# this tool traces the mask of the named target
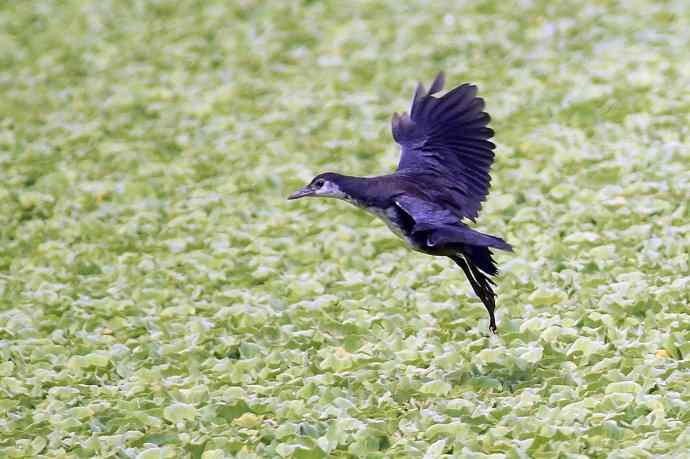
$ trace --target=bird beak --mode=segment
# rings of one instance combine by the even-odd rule
[[[314,190],[310,187],[306,186],[301,189],[289,195],[287,199],[290,200],[296,199],[312,195],[314,194]]]

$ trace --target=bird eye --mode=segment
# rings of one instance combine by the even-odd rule
[[[324,184],[324,180],[320,179],[314,182],[315,189],[316,188],[321,188]]]

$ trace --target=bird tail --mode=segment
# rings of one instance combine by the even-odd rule
[[[494,312],[495,308],[495,294],[493,290],[494,283],[490,276],[494,276],[498,273],[498,269],[489,248],[480,246],[466,246],[462,253],[450,257],[464,272],[473,289],[484,305],[488,312],[490,317],[490,323],[489,328],[494,334],[496,331],[496,324]]]
[[[444,225],[440,226],[419,224],[415,225],[414,231],[430,230],[427,239],[428,246],[454,246],[461,245],[464,247],[472,247],[476,248],[478,252],[478,256],[488,256],[483,253],[479,254],[479,249],[490,247],[506,251],[513,251],[512,246],[502,239],[496,236],[488,235],[472,229],[463,224],[460,223],[452,225]],[[490,251],[488,255],[490,260]]]
[[[473,233],[475,233],[478,240],[476,244],[471,244],[466,247],[476,249],[477,255],[479,257],[487,257],[491,260],[491,252],[487,249],[490,247],[505,251],[512,252],[513,250],[512,246],[500,237],[486,234],[470,229]],[[486,249],[484,250],[478,250],[480,249]]]

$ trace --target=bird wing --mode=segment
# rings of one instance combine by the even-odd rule
[[[392,135],[401,148],[401,155],[397,171],[406,175],[424,175],[432,177],[435,190],[431,190],[435,199],[447,204],[459,218],[468,218],[474,221],[490,188],[490,167],[493,162],[495,145],[488,140],[493,136],[493,130],[487,127],[491,117],[483,111],[485,104],[482,98],[476,97],[477,86],[464,84],[439,97],[434,95],[443,88],[445,78],[441,71],[427,93],[421,83],[417,86],[409,113],[394,114],[392,120]]]
[[[412,233],[427,232],[427,244],[432,247],[437,246],[443,246],[447,244],[463,244],[486,247],[493,247],[503,250],[512,251],[512,247],[500,238],[478,232],[458,221],[458,217],[448,210],[435,203],[407,195],[401,195],[395,198],[395,204],[413,219]]]
[[[426,231],[447,225],[451,225],[459,223],[457,217],[450,211],[437,204],[418,198],[407,195],[401,195],[395,198],[395,204],[399,207],[414,220],[414,225],[412,228],[412,232]]]

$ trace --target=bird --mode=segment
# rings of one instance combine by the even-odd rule
[[[346,201],[377,216],[414,251],[434,256],[446,256],[461,268],[474,291],[488,312],[490,332],[496,334],[494,278],[499,273],[492,249],[513,252],[512,246],[500,237],[482,233],[469,227],[467,221],[475,223],[482,205],[488,195],[491,183],[490,169],[494,161],[495,144],[489,140],[494,136],[494,131],[488,126],[492,117],[484,111],[485,101],[477,95],[478,89],[476,85],[465,83],[441,95],[445,81],[445,74],[440,71],[427,91],[420,81],[416,87],[409,112],[394,113],[391,122],[392,137],[400,148],[400,157],[396,171],[386,175],[367,177],[350,176],[332,172],[321,173],[313,178],[307,185],[288,196],[290,200],[307,197],[329,197]]]

